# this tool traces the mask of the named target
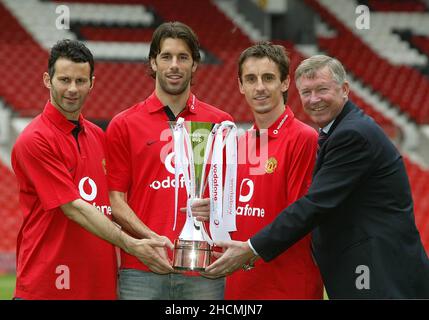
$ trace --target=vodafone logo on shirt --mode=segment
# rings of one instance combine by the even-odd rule
[[[254,185],[253,181],[247,178],[246,178],[242,180],[240,187],[240,191],[239,202],[249,202],[251,199],[253,195],[254,189]],[[243,192],[243,188],[244,186],[244,190]],[[245,194],[242,193],[244,192]]]
[[[88,177],[85,177],[81,179],[78,186],[80,195],[82,198],[83,199],[87,201],[92,201],[96,198],[97,194],[97,187],[96,183],[92,179]],[[91,191],[88,193],[85,191],[86,187],[84,189],[85,184],[89,185]]]
[[[262,218],[265,216],[265,212],[264,208],[252,207],[249,206],[248,202],[252,199],[254,192],[254,182],[250,179],[244,178],[241,183],[240,187],[239,196],[239,204],[247,203],[245,206],[241,205],[238,205],[236,211],[237,215],[253,217],[258,217]]]
[[[94,180],[87,176],[82,178],[79,182],[78,187],[81,198],[88,202],[89,202],[101,212],[106,215],[111,215],[112,211],[111,206],[107,205],[97,205],[97,202],[92,202],[96,199],[98,190],[97,191],[97,186]]]
[[[150,187],[156,190],[174,188],[175,186],[175,181],[174,177],[175,171],[173,157],[174,159],[174,152],[170,152],[166,157],[164,163],[165,168],[169,173],[173,175],[174,176],[167,176],[167,178],[161,181],[157,180],[154,180],[150,185]],[[180,189],[185,187],[183,174],[181,175],[179,179],[179,185]]]

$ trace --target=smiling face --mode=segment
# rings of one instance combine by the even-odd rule
[[[240,92],[245,95],[246,100],[254,113],[257,114],[266,114],[274,111],[280,115],[284,110],[285,104],[283,98],[283,93],[289,88],[289,76],[283,81],[281,81],[279,69],[275,62],[266,57],[261,58],[251,57],[243,61],[242,68],[241,79],[239,79],[239,84]]]
[[[151,58],[151,65],[152,69],[156,74],[156,89],[160,96],[166,95],[180,95],[186,92],[190,89],[190,84],[193,72],[195,72],[197,68],[197,63],[193,61],[191,51],[184,40],[176,38],[166,38],[161,41],[160,50],[155,59]]]
[[[348,98],[349,89],[349,85],[346,80],[342,85],[335,81],[330,70],[327,66],[314,71],[314,76],[308,77],[304,74],[296,82],[299,93],[304,110],[310,117],[320,128],[324,127],[337,117],[342,110]]]
[[[44,73],[43,78],[45,86],[50,90],[50,101],[68,120],[78,120],[83,104],[93,85],[93,82],[90,77],[90,65],[88,62],[82,63],[81,62],[77,63],[65,58],[59,58],[55,63],[55,71],[51,79],[47,72]]]

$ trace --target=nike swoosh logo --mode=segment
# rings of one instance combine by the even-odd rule
[[[150,140],[146,142],[147,146],[149,146],[159,141],[157,140]]]

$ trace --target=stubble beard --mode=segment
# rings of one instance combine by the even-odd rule
[[[166,93],[170,95],[180,95],[184,93],[187,89],[191,80],[192,79],[187,79],[187,80],[183,82],[183,84],[176,88],[173,87],[168,84],[166,80],[160,78],[159,80],[159,84],[162,90]]]

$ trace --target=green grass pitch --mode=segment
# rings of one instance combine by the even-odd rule
[[[15,275],[0,275],[0,300],[8,300],[12,299],[15,286]]]

